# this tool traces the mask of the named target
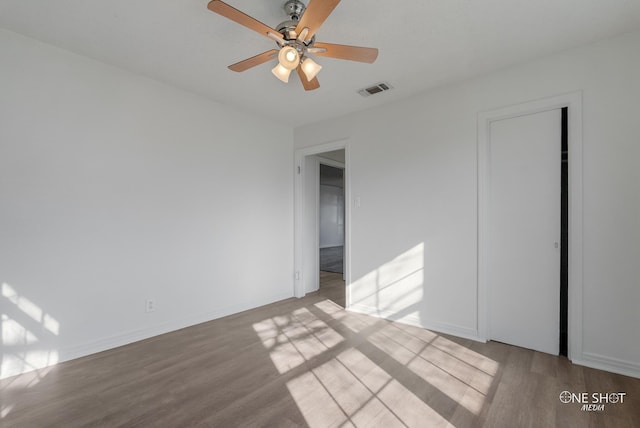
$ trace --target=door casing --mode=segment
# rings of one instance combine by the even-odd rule
[[[315,171],[306,171],[305,165],[307,157],[336,150],[345,149],[344,177],[345,183],[344,191],[345,195],[345,228],[344,261],[345,265],[344,274],[346,289],[345,301],[347,309],[350,304],[350,258],[351,239],[350,235],[351,223],[350,157],[348,139],[342,139],[295,150],[294,175],[295,173],[294,188],[295,202],[294,211],[294,296],[300,298],[306,294],[307,284],[313,284],[315,278],[309,278],[310,272],[315,272],[315,276],[319,274],[319,269],[317,257],[318,251],[318,244],[317,227],[314,235],[305,229],[305,220],[308,209],[305,202],[308,198],[305,182],[312,178],[306,174],[315,174]],[[309,250],[313,246],[313,251]]]

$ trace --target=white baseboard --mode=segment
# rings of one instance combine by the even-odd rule
[[[370,307],[366,305],[358,304],[354,304],[349,306],[348,310],[359,313],[376,317],[390,320],[422,328],[436,332],[463,338],[481,342],[487,342],[480,337],[477,330],[442,322],[432,321],[423,322],[417,315],[398,316],[394,311],[382,310]]]
[[[421,327],[419,318],[414,315],[398,316],[395,312],[387,310],[383,310],[371,307],[366,305],[360,304],[353,304],[346,308],[350,311],[354,312],[379,318],[391,320],[414,326]]]
[[[424,328],[435,331],[441,333],[450,335],[475,341],[479,342],[486,343],[486,340],[480,337],[478,330],[446,323],[432,321],[425,324]]]
[[[603,370],[636,378],[640,378],[640,364],[609,357],[593,353],[583,352],[582,357],[572,359],[572,363],[592,368]]]
[[[105,338],[66,348],[60,349],[60,362],[66,361],[89,355],[167,333],[191,326],[206,322],[254,308],[279,301],[287,298],[294,297],[290,294],[283,294],[264,299],[227,306],[216,309],[212,311],[186,317],[162,323],[143,329],[139,329]]]
[[[133,330],[75,345],[52,350],[57,356],[56,360],[50,366],[108,350],[177,330],[213,320],[247,310],[293,297],[292,293],[273,295],[268,298],[250,301],[218,308],[211,311],[161,323],[146,328]],[[2,373],[1,379],[44,369],[48,365],[42,365],[37,367],[23,368],[19,373]]]
[[[381,310],[360,304],[353,304],[347,310],[363,314],[395,321],[427,329],[436,332],[481,342],[486,342],[486,340],[480,336],[477,330],[445,323],[434,321],[430,321],[424,322],[414,315],[410,315],[403,317],[398,317],[394,311]],[[584,352],[580,358],[572,358],[572,363],[588,367],[628,376],[636,378],[640,378],[640,364],[609,357],[592,353]]]

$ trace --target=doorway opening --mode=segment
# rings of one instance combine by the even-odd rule
[[[319,291],[324,294],[328,294],[331,300],[343,307],[345,306],[344,266],[345,260],[344,255],[345,233],[345,191],[344,168],[344,149],[323,153],[317,155],[319,162],[318,221],[319,267]]]
[[[308,293],[318,292],[345,308],[349,305],[348,296],[350,249],[349,240],[350,198],[348,166],[348,150],[346,140],[296,150],[295,213],[295,244],[294,254],[295,278],[294,295],[301,298]]]

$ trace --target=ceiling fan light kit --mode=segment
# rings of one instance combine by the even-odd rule
[[[272,73],[280,80],[285,83],[288,83],[289,77],[292,71],[292,69],[288,69],[283,66],[283,65],[279,63],[272,69]]]
[[[310,54],[332,58],[372,63],[377,59],[378,49],[370,48],[315,42],[315,35],[318,29],[341,0],[310,0],[307,8],[300,0],[288,0],[283,7],[290,19],[283,22],[274,29],[219,0],[213,0],[208,5],[208,9],[236,22],[273,40],[277,43],[279,50],[271,50],[229,66],[231,70],[241,72],[268,61],[272,59],[277,51],[278,64],[272,69],[272,73],[280,80],[287,83],[291,72],[296,69],[305,90],[311,90],[319,88],[319,83],[316,76],[323,67],[310,58]]]
[[[308,80],[314,79],[322,68],[322,66],[316,63],[313,59],[309,57],[305,57],[301,64],[301,67]]]
[[[297,49],[291,46],[285,46],[280,49],[278,56],[278,60],[280,65],[289,70],[293,70],[299,65],[300,61],[300,55]]]

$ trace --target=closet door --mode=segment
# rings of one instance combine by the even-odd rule
[[[556,355],[559,351],[560,265],[561,195],[561,110],[558,109],[491,122],[489,143],[488,214],[487,280],[489,304],[489,334],[491,339]]]

